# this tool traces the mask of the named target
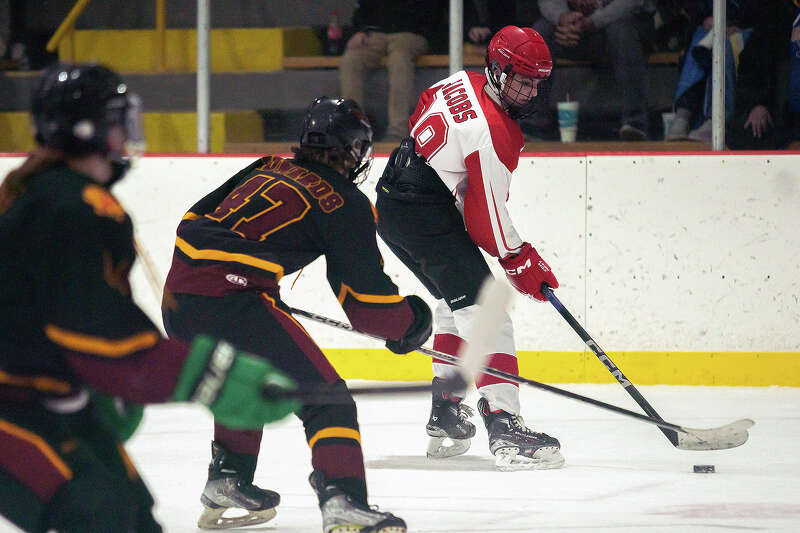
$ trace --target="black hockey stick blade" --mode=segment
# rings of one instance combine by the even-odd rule
[[[664,425],[658,425],[660,429],[671,443],[677,448],[687,450],[714,450],[727,449],[739,446],[745,443],[749,436],[748,429],[756,423],[751,419],[741,419],[721,427],[708,429],[692,429],[679,426],[672,429]],[[578,322],[566,308],[547,284],[542,283],[542,292],[553,306],[603,364],[625,390],[650,417],[660,421],[664,421],[655,410],[632,383],[613,362],[599,345]]]

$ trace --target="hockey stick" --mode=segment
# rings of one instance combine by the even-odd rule
[[[464,390],[488,360],[488,345],[493,331],[499,329],[511,297],[508,287],[488,278],[479,290],[478,301],[481,305],[481,312],[476,319],[480,325],[473,334],[473,342],[465,346],[456,363],[460,370],[459,374],[440,383],[440,389],[455,391]],[[262,392],[265,397],[296,399],[309,403],[321,403],[350,402],[350,395],[368,395],[419,392],[429,392],[433,390],[432,385],[380,386],[351,388],[347,391],[336,390],[324,385],[316,385],[310,388],[301,387],[288,393],[284,390],[273,389],[267,382]],[[173,295],[167,289],[159,290],[163,286],[149,253],[134,239],[135,250],[140,258],[152,293],[157,300],[163,297],[163,303],[173,309],[177,309],[178,305]],[[291,311],[301,315],[321,316],[290,308]],[[335,321],[331,321],[355,332],[350,325]],[[386,339],[373,335],[361,333],[385,342]]]
[[[702,450],[711,450],[732,448],[743,444],[748,438],[747,429],[755,423],[751,420],[743,419],[721,427],[709,429],[691,429],[656,418],[648,416],[617,406],[520,376],[484,366],[480,372],[520,384],[525,384],[562,396],[593,405],[597,407],[681,433],[681,449]],[[340,321],[299,309],[290,307],[290,311],[294,314],[329,326],[348,331],[385,342],[385,338],[357,330],[350,325]],[[415,350],[436,359],[458,364],[458,358],[445,353],[422,347]]]
[[[745,443],[748,437],[747,429],[754,425],[754,421],[747,419],[741,419],[725,426],[712,429],[693,429],[682,432],[678,429],[659,424],[660,429],[671,443],[679,449],[692,450],[711,450],[732,448]],[[594,340],[570,313],[547,284],[542,284],[542,292],[548,300],[621,385],[643,410],[653,419],[663,421],[661,417]]]
[[[459,372],[451,378],[442,380],[437,389],[453,392],[465,390],[468,384],[472,381],[485,365],[491,352],[490,345],[496,333],[501,327],[511,296],[509,287],[496,281],[492,278],[488,278],[481,287],[477,300],[480,310],[475,322],[476,326],[471,333],[469,343],[464,344],[456,362]],[[431,384],[420,385],[355,387],[346,391],[331,388],[325,385],[315,385],[310,388],[301,387],[297,390],[288,393],[284,391],[275,391],[275,396],[298,399],[308,403],[349,402],[349,395],[364,395],[417,392],[431,392],[433,388]],[[301,310],[290,308],[292,312],[308,318],[315,316],[322,320],[329,321],[329,325],[334,325],[386,342],[382,337],[358,331],[346,324]],[[266,390],[264,395],[271,396],[273,391]]]

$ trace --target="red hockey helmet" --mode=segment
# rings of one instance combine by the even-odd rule
[[[497,92],[509,113],[516,119],[533,113],[533,99],[536,94],[533,90],[527,92],[516,83],[517,87],[511,90],[509,82],[515,77],[531,80],[543,80],[550,76],[553,66],[550,52],[542,36],[531,28],[522,28],[515,26],[507,26],[495,33],[488,46],[486,60],[487,76],[491,84]],[[535,88],[537,82],[526,84]]]
[[[541,35],[531,28],[522,28],[515,26],[506,26],[497,32],[490,41],[487,52],[487,66],[491,67],[496,62],[502,71],[509,73],[518,73],[532,78],[543,79],[549,77],[552,70],[552,61],[549,49]]]

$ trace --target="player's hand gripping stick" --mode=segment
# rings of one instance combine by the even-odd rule
[[[558,288],[559,284],[548,264],[540,257],[535,248],[526,242],[518,254],[499,259],[499,263],[503,267],[510,282],[519,292],[542,302],[547,301],[541,290],[542,285]]]

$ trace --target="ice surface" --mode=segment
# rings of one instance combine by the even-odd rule
[[[746,416],[756,421],[746,445],[725,451],[686,451],[675,449],[656,427],[525,386],[521,390],[524,418],[530,427],[559,437],[567,464],[560,470],[511,472],[496,472],[481,426],[467,456],[432,461],[425,457],[427,438],[424,430],[430,403],[427,394],[368,397],[357,400],[371,501],[407,520],[410,531],[421,532],[635,531],[657,532],[744,531],[800,531],[800,389],[648,386],[638,388],[666,420],[689,427],[712,428]],[[205,481],[212,429],[211,418],[198,406],[160,406],[147,409],[144,424],[127,447],[158,501],[156,513],[167,532],[194,532],[200,510],[199,495]],[[301,533],[322,531],[316,501],[306,480],[310,470],[310,456],[299,421],[291,419],[266,428],[256,482],[283,495],[275,520],[250,530]],[[570,390],[635,410],[637,406],[617,384],[609,385],[564,385]],[[716,474],[694,474],[693,464],[715,464]],[[0,522],[0,531],[15,531],[7,522]],[[467,400],[473,406],[477,399],[474,389]]]

